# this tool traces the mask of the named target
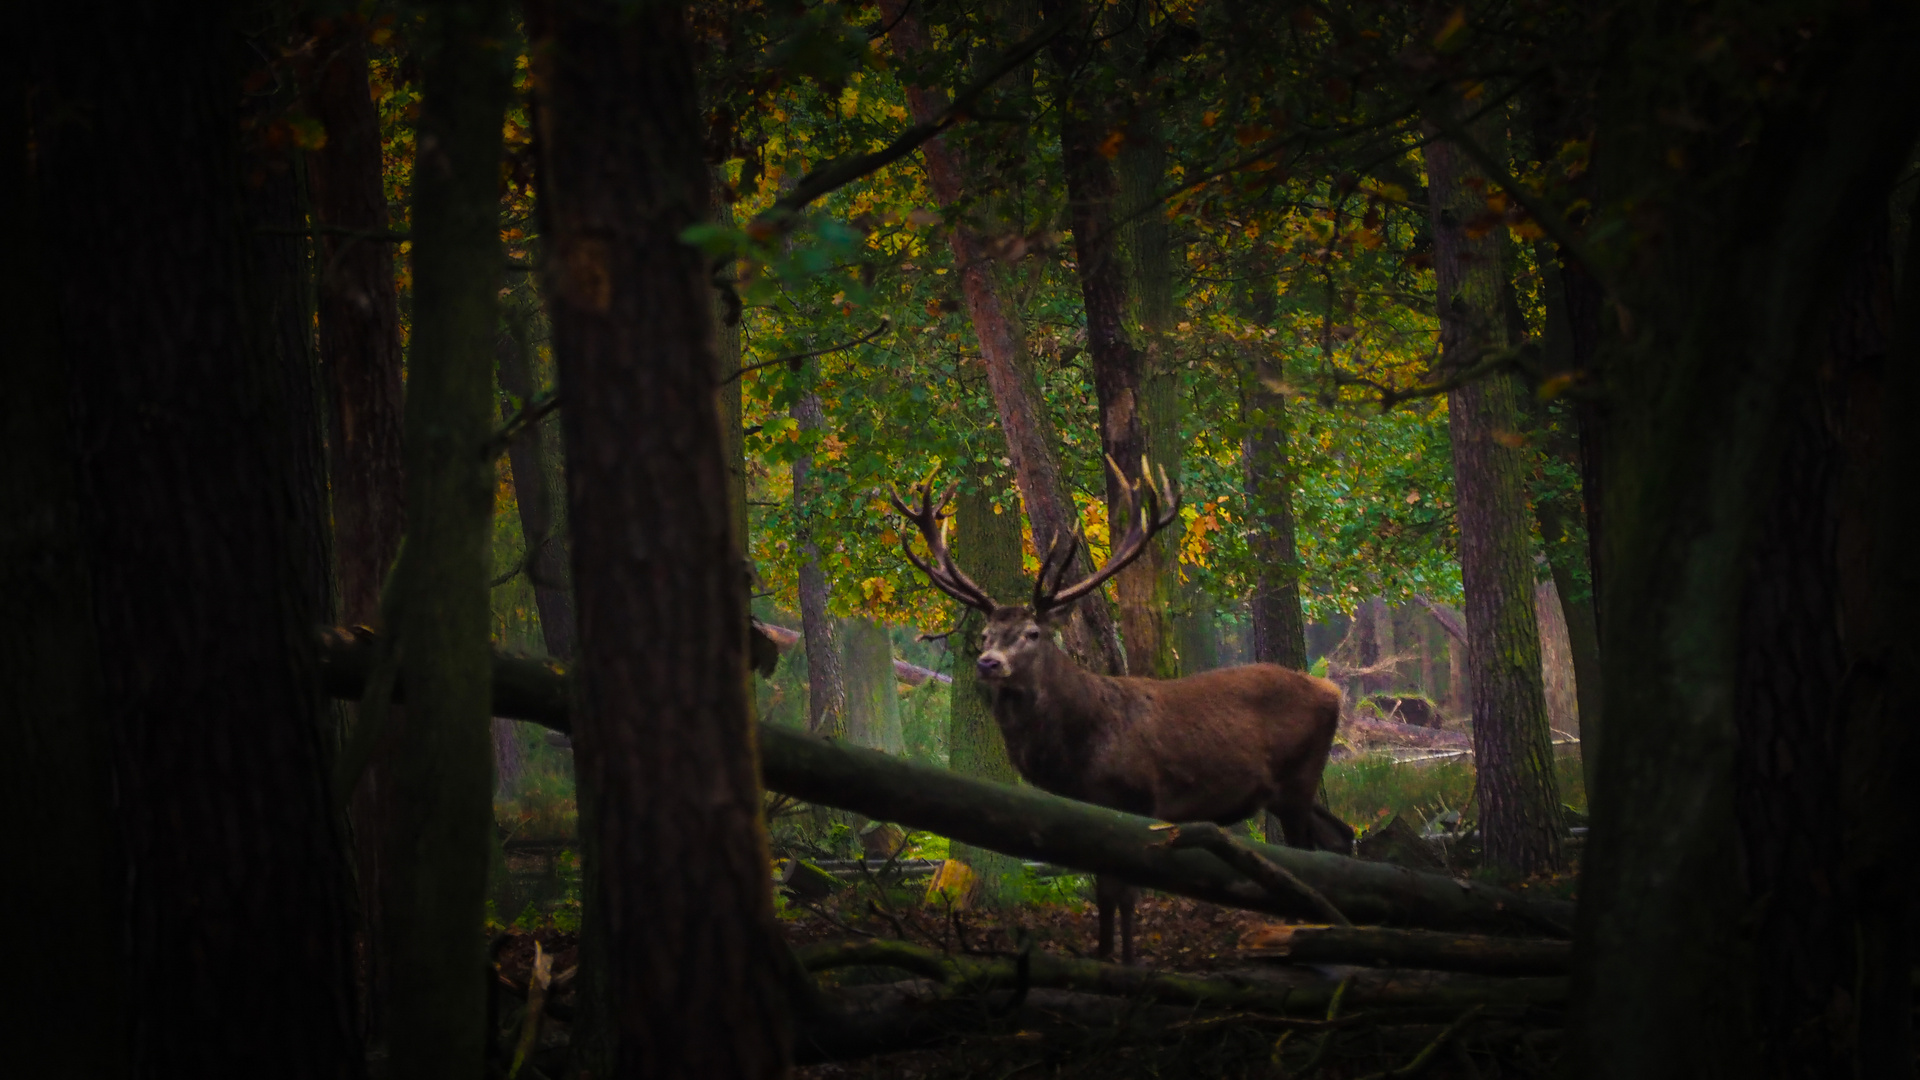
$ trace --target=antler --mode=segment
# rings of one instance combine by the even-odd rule
[[[1069,570],[1081,541],[1077,533],[1056,541],[1043,564],[1035,584],[1033,606],[1036,614],[1067,606],[1095,590],[1140,556],[1150,539],[1178,518],[1179,496],[1161,467],[1159,487],[1153,483],[1150,465],[1143,460],[1141,478],[1128,483],[1110,455],[1107,460],[1128,498],[1126,514],[1130,526],[1123,539],[1114,546],[1105,565],[1088,577],[1063,588],[1060,581]],[[1163,488],[1171,494],[1171,501],[1163,513],[1160,509]],[[1141,505],[1143,487],[1145,491],[1145,507]]]
[[[946,510],[954,495],[954,489],[949,489],[936,508],[933,503],[930,483],[915,485],[920,494],[919,509],[914,509],[902,501],[896,492],[889,491],[889,498],[895,510],[916,527],[926,543],[933,563],[923,560],[912,550],[910,538],[902,536],[903,553],[937,588],[964,604],[990,614],[999,606],[983,589],[956,566],[945,542]]]

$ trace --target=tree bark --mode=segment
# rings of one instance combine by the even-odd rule
[[[831,588],[820,562],[820,553],[814,533],[814,517],[819,494],[817,483],[811,478],[812,456],[804,454],[793,462],[793,513],[796,523],[796,540],[803,556],[798,571],[798,595],[808,664],[809,718],[807,730],[825,737],[842,738],[847,736],[848,696],[839,622],[830,613]],[[790,412],[804,433],[824,430],[826,422],[819,396],[809,392],[793,404]]]
[[[1595,201],[1653,197],[1669,227],[1656,249],[1607,267],[1614,316],[1606,321],[1605,529],[1600,570],[1602,648],[1610,671],[1590,842],[1584,860],[1570,1055],[1591,1078],[1775,1074],[1763,1052],[1802,1037],[1814,1045],[1774,1060],[1791,1067],[1809,1051],[1859,1057],[1854,1076],[1909,1070],[1912,1046],[1881,1023],[1906,1026],[1911,988],[1882,967],[1817,1022],[1782,1029],[1779,1016],[1803,1011],[1832,928],[1822,910],[1793,882],[1761,907],[1754,887],[1831,863],[1778,821],[1828,782],[1830,739],[1845,747],[1842,795],[1851,827],[1812,842],[1843,847],[1850,880],[1827,882],[1837,898],[1866,882],[1900,883],[1910,862],[1890,837],[1911,829],[1911,802],[1890,777],[1911,770],[1911,618],[1898,606],[1886,653],[1849,668],[1841,714],[1883,720],[1807,739],[1830,657],[1807,656],[1805,691],[1746,652],[1804,643],[1816,601],[1785,582],[1760,586],[1760,574],[1816,540],[1821,507],[1803,502],[1805,399],[1823,377],[1835,298],[1858,256],[1865,207],[1884,205],[1920,128],[1920,72],[1904,61],[1903,44],[1920,31],[1920,12],[1892,6],[1827,14],[1805,28],[1806,51],[1778,109],[1697,98],[1703,133],[1680,144],[1689,168],[1674,172],[1675,141],[1643,123],[1668,81],[1602,83],[1597,141],[1609,147]],[[1880,506],[1882,526],[1897,521],[1905,530],[1875,537],[1871,591],[1911,605],[1911,507]],[[1847,952],[1905,972],[1910,963],[1881,910],[1861,919]],[[1649,42],[1665,32],[1665,8],[1624,8],[1608,42]],[[1893,408],[1883,436],[1908,453],[1898,466],[1913,468],[1911,424]],[[1799,587],[1825,588],[1822,567],[1788,565]],[[1913,390],[1908,352],[1883,400]],[[1741,716],[1743,703],[1764,703],[1762,715]],[[1806,754],[1807,777],[1786,771]]]
[[[412,707],[394,735],[395,854],[384,904],[393,962],[391,1061],[396,1076],[472,1076],[482,1069],[486,987],[472,973],[484,967],[483,943],[472,931],[482,918],[493,827],[489,693],[473,682],[487,665],[491,622],[488,589],[495,469],[485,448],[495,427],[492,374],[504,253],[497,227],[502,128],[510,91],[508,62],[498,43],[509,31],[506,5],[495,0],[439,3],[428,11],[421,71],[423,102],[418,124],[411,253],[414,291],[405,419],[408,537],[392,587],[399,645],[415,683]]]
[[[850,743],[896,755],[904,755],[905,749],[897,682],[893,667],[891,638],[885,625],[864,618],[851,618],[841,621],[847,711],[846,716],[846,737]]]
[[[1477,805],[1487,863],[1523,875],[1560,866],[1562,826],[1540,670],[1540,647],[1533,602],[1533,570],[1522,449],[1509,444],[1521,429],[1520,388],[1515,377],[1502,371],[1455,389],[1447,394],[1469,646],[1467,659],[1473,699]],[[1450,142],[1434,141],[1426,149],[1444,367],[1460,368],[1506,345],[1500,242],[1490,234],[1470,235],[1469,223],[1485,211],[1485,179]],[[1495,124],[1482,120],[1473,131],[1482,145],[1497,145]]]
[[[1584,480],[1580,491],[1534,501],[1534,511],[1565,622],[1574,673],[1583,766],[1590,791],[1602,731],[1603,671],[1594,601],[1597,591],[1593,577],[1592,546],[1585,527],[1598,493],[1586,490],[1592,455],[1585,452],[1581,440],[1597,436],[1597,424],[1579,418],[1592,411],[1590,406],[1576,406],[1569,415],[1553,416],[1543,402],[1535,405],[1535,422],[1546,442],[1541,451]],[[1535,245],[1536,261],[1541,268],[1541,298],[1546,318],[1543,339],[1543,369],[1581,381],[1593,359],[1591,338],[1590,313],[1584,310],[1574,272],[1560,265],[1545,245]]]
[[[1002,736],[992,714],[991,689],[978,678],[976,666],[986,619],[970,607],[947,640],[953,657],[953,681],[949,694],[949,767],[960,775],[1007,784],[1019,783]],[[994,595],[1017,595],[1023,579],[1019,517],[1009,491],[1008,504],[996,514],[993,501],[995,476],[978,454],[970,456],[968,473],[956,499],[957,526],[952,552],[980,585]],[[1018,860],[991,850],[954,841],[950,855],[968,865],[976,874],[975,902],[989,907],[1017,901],[1022,868]]]
[[[341,20],[315,43],[316,63],[306,95],[308,108],[327,133],[325,145],[306,154],[314,224],[329,228],[316,237],[319,361],[328,398],[326,435],[340,619],[348,625],[378,625],[381,590],[405,529],[405,479],[402,449],[402,355],[392,244],[382,236],[391,227],[385,190],[379,121],[370,93],[363,25]],[[392,739],[376,746],[350,804],[363,940],[363,1025],[370,1041],[385,1041],[391,989],[382,895],[392,859]],[[405,717],[392,715],[388,725],[399,728]]]
[[[327,133],[325,145],[307,154],[314,219],[327,230],[319,234],[318,317],[320,359],[330,397],[327,428],[341,619],[350,625],[376,623],[384,578],[399,548],[405,520],[402,450],[402,357],[392,243],[381,236],[391,228],[384,185],[380,125],[370,94],[363,27],[341,20],[315,45],[318,58],[306,102]]]
[[[564,408],[575,579],[580,599],[580,722],[575,736],[585,832],[590,832],[598,866],[587,882],[604,970],[583,992],[604,988],[607,1031],[575,1064],[614,1077],[779,1076],[788,1067],[791,1033],[780,968],[784,953],[773,915],[746,661],[748,618],[714,375],[710,279],[700,254],[678,237],[711,209],[690,35],[677,5],[583,2],[535,10],[530,28],[542,66],[544,162],[540,193],[552,245],[550,299]]]
[[[1054,450],[1059,442],[1047,413],[1007,300],[993,276],[993,261],[982,238],[968,224],[958,222],[948,234],[954,260],[1036,548],[1043,552],[1080,527],[1080,517],[1062,478]],[[1126,661],[1104,593],[1088,596],[1074,607],[1068,647],[1091,668],[1110,673],[1124,673]],[[956,207],[966,198],[966,163],[962,151],[942,136],[922,145],[930,192],[943,207]],[[892,27],[888,36],[895,56],[906,59],[927,54],[932,46],[917,13],[908,9],[907,0],[882,0],[883,17]],[[907,98],[916,123],[930,122],[946,108],[946,93],[932,86],[908,85]],[[1075,580],[1092,570],[1083,550]]]
[[[543,638],[550,656],[569,661],[574,653],[575,623],[569,548],[562,503],[554,497],[555,478],[561,476],[558,422],[549,417],[535,425],[507,446],[526,554],[525,573],[533,586]],[[528,311],[510,309],[496,340],[497,375],[502,393],[501,414],[503,421],[537,400],[539,389],[532,369]],[[509,304],[527,303],[510,299]]]
[[[1069,32],[1056,35],[1048,46],[1055,66],[1055,101],[1059,116],[1061,159],[1066,182],[1069,218],[1099,412],[1102,449],[1115,467],[1103,469],[1110,535],[1117,538],[1126,531],[1127,485],[1138,480],[1149,455],[1146,359],[1129,327],[1129,270],[1114,217],[1119,182],[1101,146],[1115,126],[1088,68],[1096,59],[1090,34]],[[1128,673],[1161,678],[1177,676],[1165,585],[1166,541],[1162,538],[1114,579]],[[1051,0],[1043,6],[1048,20],[1082,21],[1085,14],[1077,0]],[[1158,268],[1164,272],[1164,229]]]
[[[1249,541],[1259,569],[1251,602],[1254,660],[1301,670],[1308,668],[1292,495],[1292,473],[1288,453],[1289,427],[1285,398],[1275,387],[1281,378],[1276,364],[1266,355],[1252,355],[1241,398],[1246,434],[1243,440],[1242,457],[1246,494],[1254,531]]]
[[[17,62],[0,74],[0,143],[6,150],[0,196],[17,209],[15,253],[0,273],[0,322],[12,330],[9,392],[0,405],[0,503],[11,510],[0,519],[0,594],[9,597],[9,617],[0,623],[0,716],[7,717],[9,752],[0,756],[0,791],[7,820],[15,823],[14,858],[35,879],[61,883],[56,904],[29,888],[8,888],[0,902],[0,916],[7,925],[36,928],[16,939],[14,962],[40,974],[41,987],[17,1004],[14,1023],[32,1036],[18,1040],[17,1069],[30,1075],[126,1075],[130,1054],[123,1021],[125,861],[114,816],[110,745],[99,698],[101,676],[83,546],[67,358],[58,348],[54,290],[45,270],[48,251],[28,148],[46,135],[29,124],[30,72]]]
[[[1316,910],[1299,897],[1276,897],[1236,874],[1209,852],[1170,848],[1153,820],[1047,794],[1034,788],[993,783],[763,723],[759,726],[760,762],[768,788],[800,799],[852,811],[1009,854],[1096,873],[1111,873],[1141,885],[1232,906],[1311,918]],[[1255,843],[1249,846],[1314,888],[1357,923],[1569,937],[1573,906],[1565,901],[1531,899],[1490,885],[1327,853]],[[496,655],[493,674],[494,696],[501,714],[534,721],[563,732],[574,730],[567,674],[542,661]],[[322,635],[323,676],[329,693],[350,698],[362,692],[373,649],[371,636],[335,631]],[[406,681],[403,671],[394,700],[404,700]]]
[[[55,1003],[112,1024],[100,1045],[57,1049],[110,1060],[125,1049],[125,1071],[138,1075],[364,1076],[364,1054],[354,1030],[349,880],[326,769],[330,748],[309,647],[311,621],[329,611],[329,576],[320,505],[323,477],[310,353],[296,345],[309,327],[301,240],[257,231],[302,229],[291,163],[241,142],[243,49],[234,5],[140,6],[74,3],[40,13],[28,51],[41,101],[64,103],[33,136],[40,206],[61,232],[44,265],[66,366],[78,500],[76,527],[90,588],[64,599],[87,605],[100,667],[92,686],[112,767],[112,814],[122,844],[84,854],[113,861],[122,904],[114,937],[126,1012],[112,1015],[111,966],[107,998]],[[50,488],[25,508],[27,520],[57,524],[60,495]],[[72,824],[107,844],[100,820],[81,813]],[[80,903],[100,900],[84,872],[77,882]],[[73,793],[85,798],[89,764],[81,757]],[[66,736],[85,749],[85,727]]]

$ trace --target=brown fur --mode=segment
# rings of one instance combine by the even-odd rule
[[[1055,794],[1173,822],[1199,821],[1232,824],[1267,809],[1279,819],[1289,844],[1302,848],[1335,847],[1338,830],[1321,823],[1314,801],[1339,718],[1340,693],[1332,682],[1268,663],[1215,670],[1173,680],[1102,676],[1083,669],[1055,644],[1051,624],[1024,607],[995,608],[984,633],[979,673],[993,692],[993,711],[1016,769],[1032,784]],[[1131,896],[1104,879],[1099,890],[1103,956],[1111,951],[1111,910],[1117,903],[1122,915],[1123,961],[1131,961]]]

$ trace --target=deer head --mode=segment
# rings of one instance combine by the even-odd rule
[[[917,484],[918,504],[912,507],[893,494],[892,505],[921,534],[930,556],[924,560],[914,551],[909,536],[902,539],[904,555],[941,591],[988,617],[976,670],[980,677],[998,685],[1036,670],[1038,658],[1056,650],[1052,635],[1070,614],[1073,604],[1094,591],[1138,558],[1155,535],[1178,518],[1179,499],[1162,468],[1158,487],[1154,485],[1149,467],[1143,462],[1141,477],[1128,483],[1111,457],[1107,459],[1127,496],[1127,534],[1113,547],[1107,562],[1087,578],[1067,584],[1084,537],[1077,532],[1057,538],[1041,564],[1029,606],[1002,605],[957,567],[945,543],[953,488],[935,504],[930,483]],[[1162,491],[1168,495],[1162,510]]]

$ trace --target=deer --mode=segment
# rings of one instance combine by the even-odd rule
[[[1179,500],[1162,471],[1158,489],[1144,464],[1140,479],[1128,483],[1109,458],[1126,496],[1127,531],[1094,574],[1068,583],[1083,537],[1076,531],[1056,540],[1043,560],[1028,603],[1014,606],[997,601],[957,566],[945,542],[953,490],[936,502],[931,481],[916,485],[917,506],[890,492],[892,506],[913,529],[900,537],[905,556],[939,591],[987,617],[975,671],[991,693],[991,710],[1017,773],[1048,793],[1171,822],[1209,821],[1225,827],[1268,809],[1278,820],[1290,846],[1351,852],[1352,830],[1314,802],[1339,720],[1341,695],[1335,683],[1278,665],[1258,662],[1170,679],[1103,675],[1082,668],[1055,640],[1073,605],[1137,560],[1153,537],[1178,518]],[[1096,881],[1100,959],[1112,957],[1114,914],[1119,910],[1122,965],[1133,963],[1134,892],[1126,883],[1102,874]],[[913,548],[912,533],[917,531],[928,551],[924,559]],[[1171,494],[1163,511],[1161,487]]]

